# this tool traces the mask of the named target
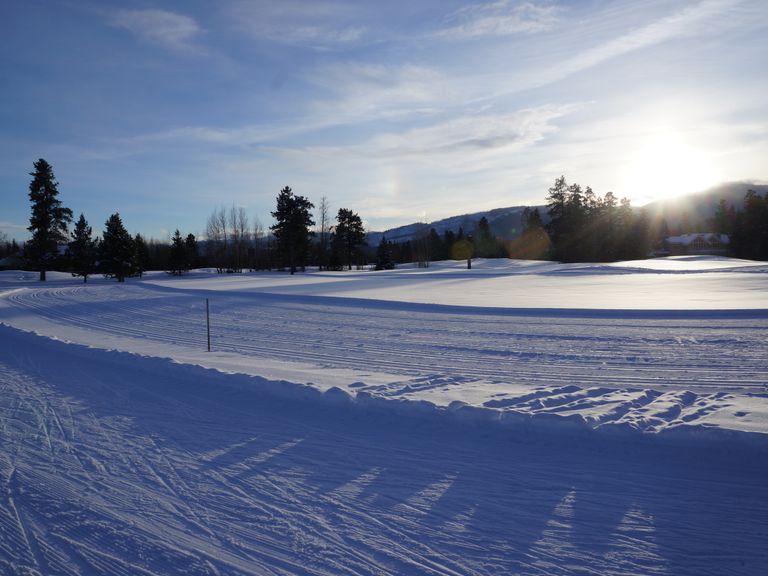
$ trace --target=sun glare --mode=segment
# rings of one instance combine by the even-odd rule
[[[669,129],[655,132],[642,141],[634,154],[629,158],[623,173],[624,180],[621,195],[629,197],[635,205],[642,205],[653,201],[670,199],[686,194],[703,190],[717,183],[717,173],[707,154],[687,143],[681,133]]]

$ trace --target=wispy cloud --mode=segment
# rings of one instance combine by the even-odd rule
[[[203,30],[194,19],[186,15],[158,9],[148,9],[146,10],[120,10],[111,15],[110,22],[113,26],[128,30],[143,41],[180,53],[202,52],[202,49],[196,43],[197,38],[202,34]]]
[[[326,50],[354,45],[363,38],[367,30],[366,26],[360,23],[360,9],[357,4],[346,2],[330,2],[318,0],[309,3],[295,0],[284,0],[280,2],[253,2],[241,0],[233,3],[229,9],[230,15],[235,23],[235,27],[259,39],[286,45],[292,45],[321,50]]]
[[[557,22],[560,8],[550,3],[521,2],[510,0],[499,0],[494,2],[469,5],[455,12],[449,16],[446,27],[437,32],[436,36],[447,38],[460,39],[487,36],[503,36],[517,34],[526,34],[538,32],[552,28]]]
[[[23,224],[7,221],[0,221],[0,240],[6,240],[2,236],[3,232],[7,234],[8,239],[14,238],[19,239],[27,235],[28,231],[27,228],[28,224]]]
[[[381,119],[396,119],[414,115],[432,114],[437,109],[446,107],[458,97],[453,80],[437,69],[428,66],[408,64],[370,64],[339,62],[314,71],[310,77],[312,84],[318,88],[318,95],[309,107],[314,116],[329,119],[334,123],[342,124]]]
[[[677,38],[696,36],[704,31],[710,30],[713,19],[725,16],[734,5],[739,4],[738,0],[705,0],[644,26],[636,29],[605,43],[583,52],[564,62],[560,70],[563,72],[572,73],[594,66],[610,59],[638,50],[646,48]]]
[[[573,110],[575,105],[543,106],[500,115],[468,115],[447,120],[427,127],[417,128],[394,134],[393,133],[376,136],[366,147],[369,154],[376,156],[401,156],[405,158],[413,156],[443,156],[456,154],[463,155],[476,152],[480,154],[523,147],[533,145],[557,129],[553,122]]]
[[[479,100],[492,100],[498,97],[548,85],[634,52],[651,48],[669,41],[694,38],[701,35],[712,33],[713,29],[732,28],[736,22],[742,22],[745,16],[732,9],[740,4],[742,0],[704,0],[640,26],[627,29],[615,37],[587,48],[580,47],[585,31],[577,28],[573,33],[578,40],[569,40],[569,32],[563,32],[563,46],[569,46],[572,55],[550,63],[544,62],[534,68],[523,69],[509,81],[487,82],[488,90]],[[609,29],[616,27],[616,15],[605,27]],[[598,35],[598,30],[592,30],[586,36]],[[555,57],[563,56],[559,52]]]

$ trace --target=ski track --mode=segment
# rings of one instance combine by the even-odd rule
[[[657,442],[636,436],[570,434],[556,427],[554,434],[536,434],[537,429],[485,426],[481,420],[415,418],[406,413],[324,403],[317,405],[241,386],[237,375],[188,368],[169,361],[67,345],[0,326],[0,553],[0,575],[318,574],[549,575],[569,574],[758,575],[768,574],[768,457],[766,443]],[[586,413],[591,427],[622,425],[649,432],[691,425],[730,405],[735,395],[763,396],[768,390],[768,321],[765,317],[728,319],[575,318],[375,307],[337,305],[322,299],[216,293],[211,295],[214,349],[243,356],[402,376],[402,380],[381,386],[356,382],[349,387],[379,399],[420,399],[433,392],[481,383],[493,384],[479,409],[557,419]],[[191,351],[205,349],[204,292],[162,289],[140,283],[23,288],[4,292],[0,320],[56,337],[61,327],[75,328],[87,344],[109,336],[112,342],[156,343],[160,355],[167,343]]]
[[[115,362],[109,352],[92,350],[87,364],[78,356],[55,355],[56,366],[46,366],[46,358],[66,344],[53,343],[53,347],[16,355],[6,345],[0,352],[0,417],[3,439],[0,455],[0,574],[102,574],[106,575],[213,574],[431,574],[435,575],[548,574],[758,575],[768,570],[768,494],[765,453],[750,447],[674,446],[562,439],[521,441],[499,429],[469,426],[317,406],[226,386],[227,375],[219,375],[219,385],[190,378],[184,367],[169,362],[152,367],[155,379],[148,379],[140,358]]]
[[[367,369],[413,377],[447,375],[451,378],[555,386],[564,383],[582,386],[645,387],[698,390],[715,387],[719,390],[765,389],[768,382],[765,371],[768,360],[768,323],[765,319],[711,320],[662,320],[612,319],[590,320],[587,332],[582,319],[518,317],[387,310],[277,301],[254,296],[217,295],[213,302],[212,332],[215,350],[249,356],[308,362],[322,367]],[[15,292],[6,298],[13,304],[53,322],[118,336],[173,344],[199,350],[205,347],[205,328],[201,297],[197,295],[155,293],[149,285],[128,285],[118,290],[109,285],[77,288],[33,289]]]
[[[733,394],[765,394],[768,390],[768,321],[764,318],[675,319],[599,318],[586,321],[578,318],[539,317],[389,309],[344,306],[308,299],[299,302],[270,296],[216,293],[212,303],[213,349],[247,357],[298,362],[324,368],[362,370],[402,376],[402,381],[384,385],[359,384],[355,391],[382,397],[410,399],[476,382],[491,383],[495,392],[483,402],[484,407],[530,413],[581,414],[592,427],[616,423],[653,432],[680,424],[691,425],[729,405]],[[52,336],[60,325],[117,338],[174,345],[191,351],[205,349],[204,299],[197,293],[159,289],[150,284],[138,283],[126,285],[93,285],[33,288],[7,293],[6,299],[14,309],[50,322]],[[507,384],[530,387],[531,394],[507,393]]]

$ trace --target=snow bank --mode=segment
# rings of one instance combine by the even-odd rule
[[[306,403],[315,409],[354,410],[363,416],[367,412],[430,419],[458,425],[487,426],[503,429],[515,437],[571,435],[578,434],[614,438],[668,442],[698,442],[741,443],[768,449],[768,395],[739,396],[723,393],[703,395],[688,391],[663,393],[651,390],[600,388],[584,389],[577,386],[535,390],[526,394],[487,401],[482,407],[455,400],[446,405],[419,398],[392,397],[365,390],[357,391],[364,383],[354,382],[344,387],[335,386],[323,390],[312,384],[270,379],[254,375],[226,372],[197,365],[180,363],[170,358],[148,356],[117,350],[105,350],[45,337],[0,324],[0,343],[15,350],[35,350],[46,358],[46,365],[36,367],[40,372],[53,371],[64,357],[103,368],[104,378],[129,366],[161,384],[166,373],[215,388],[224,388]],[[730,416],[720,415],[719,410],[730,410]],[[713,415],[710,421],[701,415]]]

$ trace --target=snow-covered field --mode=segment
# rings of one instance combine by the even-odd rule
[[[32,273],[0,272],[0,574],[767,574],[768,560],[768,264],[700,256],[600,265],[562,265],[545,262],[476,261],[468,272],[460,262],[383,272],[283,274],[269,273],[220,276],[201,270],[179,279],[156,273],[121,284],[95,277],[86,284],[60,273],[41,285]],[[212,352],[206,352],[205,299],[210,303]]]

